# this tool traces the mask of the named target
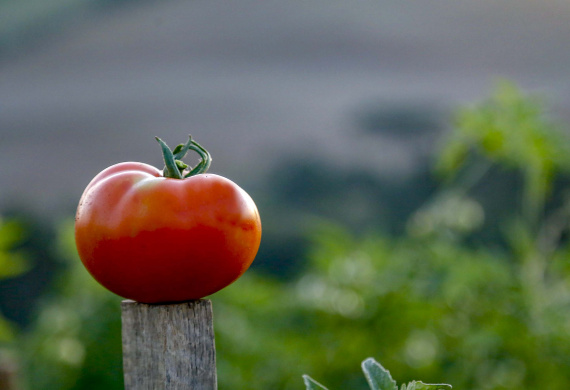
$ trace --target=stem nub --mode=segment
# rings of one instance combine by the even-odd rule
[[[204,173],[209,169],[212,160],[209,152],[193,140],[190,135],[187,143],[178,145],[173,151],[159,137],[155,137],[161,147],[165,164],[163,171],[163,176],[169,178],[181,179]],[[181,161],[190,149],[200,154],[201,160],[193,169]]]

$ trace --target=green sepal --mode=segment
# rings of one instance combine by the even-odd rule
[[[163,171],[163,176],[168,178],[183,179],[182,175],[176,163],[174,156],[172,152],[165,142],[158,137],[154,137],[159,143],[161,147],[163,153],[163,157],[165,162],[165,167]]]
[[[180,144],[176,146],[172,151],[175,156],[176,156],[176,154],[180,152],[184,146],[184,144]]]
[[[193,140],[190,135],[186,144],[179,144],[172,151],[159,137],[155,137],[161,146],[165,163],[165,166],[163,170],[163,177],[181,179],[204,173],[208,170],[211,164],[211,156],[207,150]],[[189,150],[193,150],[199,154],[202,160],[193,168],[190,167],[181,160],[186,155]],[[187,169],[190,168],[188,173],[183,176],[183,172]]]
[[[180,160],[175,160],[176,165],[180,172],[181,172],[185,169],[189,166],[182,161]]]
[[[192,140],[191,142],[190,149],[196,152],[201,156],[201,160],[189,173],[184,176],[185,178],[199,174],[205,173],[209,169],[212,160],[211,156],[208,151],[196,142]]]
[[[173,152],[174,157],[176,160],[180,160],[185,157],[193,142],[191,135],[190,135],[188,140],[186,144],[181,144],[177,145]]]

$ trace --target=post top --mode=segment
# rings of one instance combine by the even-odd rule
[[[156,307],[165,306],[185,305],[202,304],[207,304],[211,305],[211,299],[202,299],[186,301],[178,302],[155,303],[150,304],[148,303],[143,303],[128,299],[126,299],[121,302],[121,306],[144,305]]]

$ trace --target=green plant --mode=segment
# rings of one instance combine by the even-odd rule
[[[214,296],[221,381],[231,388],[297,388],[296,373],[306,371],[341,388],[364,389],[347,362],[362,355],[377,356],[400,378],[445,378],[459,388],[478,389],[539,389],[562,390],[570,387],[570,247],[569,243],[570,201],[567,190],[570,180],[569,139],[560,132],[541,103],[507,82],[500,84],[492,97],[480,103],[463,109],[456,116],[455,128],[444,137],[435,162],[435,171],[442,181],[434,195],[408,217],[404,234],[391,236],[383,232],[365,232],[358,235],[335,223],[323,223],[312,235],[312,244],[304,272],[284,286],[252,275],[235,286]]]
[[[21,275],[25,273],[30,269],[31,265],[24,251],[17,249],[19,243],[26,233],[22,225],[16,220],[3,220],[0,217],[0,280],[13,278]],[[11,343],[14,339],[16,330],[13,324],[0,314],[0,343]]]
[[[120,304],[121,299],[103,288],[88,273],[79,260],[75,246],[72,221],[66,221],[59,226],[57,241],[52,249],[57,252],[61,271],[53,281],[49,292],[41,297],[31,324],[19,333],[16,341],[19,358],[21,362],[20,373],[24,389],[56,389],[60,390],[81,389],[124,389],[122,374]]]
[[[396,382],[392,377],[389,371],[385,369],[382,365],[372,358],[368,358],[362,362],[362,369],[371,390],[399,390]],[[400,390],[442,390],[451,389],[452,385],[442,384],[426,384],[420,381],[413,381],[407,384],[402,384]],[[307,375],[303,375],[303,379],[306,386],[306,390],[326,390],[328,389]]]

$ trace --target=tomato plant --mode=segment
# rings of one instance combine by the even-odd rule
[[[152,166],[137,162],[123,162],[107,168],[94,177],[85,190],[78,205],[75,224],[75,237],[79,255],[86,268],[99,283],[117,295],[145,303],[176,302],[202,298],[223,288],[235,281],[249,268],[259,248],[261,237],[261,222],[255,203],[245,191],[228,179],[218,175],[206,173],[211,161],[210,154],[190,137],[187,143],[178,145],[173,151],[158,137],[166,164],[162,171]],[[203,158],[193,170],[181,161],[189,150],[197,152]]]

